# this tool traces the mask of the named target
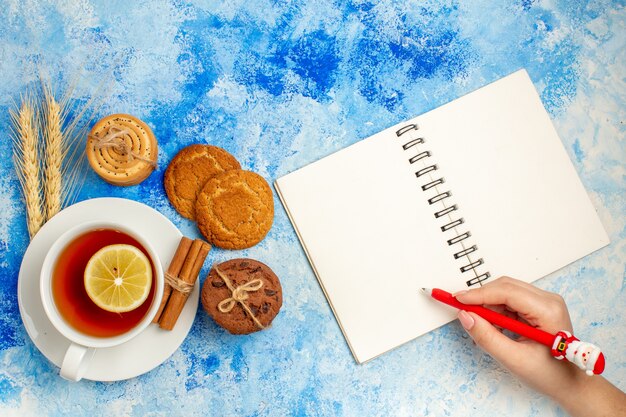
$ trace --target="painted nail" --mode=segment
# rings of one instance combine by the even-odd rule
[[[458,313],[458,318],[462,325],[464,329],[468,331],[471,330],[475,323],[473,318],[466,311],[462,310]]]
[[[456,292],[451,295],[456,298],[458,296],[463,295],[469,292],[467,291],[469,290],[463,290]]]

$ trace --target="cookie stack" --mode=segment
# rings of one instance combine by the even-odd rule
[[[241,169],[239,162],[225,150],[215,146],[196,144],[182,149],[173,159],[165,172],[164,183],[167,196],[174,207],[182,216],[196,221],[200,231],[207,241],[215,246],[227,249],[244,249],[256,245],[266,236],[272,226],[274,213],[273,196],[270,186],[264,178],[253,172]]]
[[[96,173],[106,181],[114,185],[129,186],[138,184],[148,177],[156,167],[158,156],[158,146],[157,141],[151,129],[141,120],[131,115],[125,114],[112,114],[102,119],[95,124],[88,136],[86,147],[86,152],[89,163]]]
[[[279,280],[275,273],[266,265],[253,259],[233,259],[213,266],[205,281],[202,291],[201,299],[204,310],[210,315],[217,324],[233,334],[247,334],[268,328],[278,313],[282,305],[282,288]]]

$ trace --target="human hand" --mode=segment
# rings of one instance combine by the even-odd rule
[[[479,347],[483,349],[526,384],[532,388],[553,398],[574,415],[621,415],[614,412],[626,412],[626,395],[599,376],[590,377],[571,363],[555,360],[551,355],[549,348],[532,340],[521,337],[512,340],[483,318],[472,312],[460,311],[458,317],[462,325]],[[542,290],[524,282],[508,277],[503,277],[489,283],[482,287],[454,294],[457,300],[465,304],[483,305],[506,315],[552,334],[556,334],[560,329],[573,333],[572,324],[566,304],[561,296]]]

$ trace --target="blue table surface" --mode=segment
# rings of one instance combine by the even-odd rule
[[[273,229],[259,245],[244,251],[212,250],[201,276],[202,281],[212,263],[243,256],[259,259],[271,266],[282,281],[285,302],[271,329],[248,336],[232,336],[220,328],[200,309],[186,341],[166,362],[147,374],[123,382],[66,382],[31,342],[22,324],[17,303],[17,280],[21,259],[29,243],[23,203],[11,160],[8,109],[43,71],[60,90],[82,73],[74,98],[86,101],[104,78],[108,92],[98,114],[131,113],[146,121],[157,135],[160,148],[158,169],[142,184],[127,189],[106,184],[88,168],[79,200],[108,195],[140,201],[162,212],[187,236],[199,236],[195,224],[179,216],[166,200],[162,182],[165,167],[180,148],[196,142],[221,146],[237,157],[242,165],[270,181],[405,119],[432,109],[522,67],[527,69],[612,242],[609,246],[535,283],[539,287],[560,293],[568,304],[578,336],[604,347],[608,360],[605,376],[622,389],[626,389],[625,296],[626,224],[625,208],[626,10],[624,1],[399,1],[188,1],[52,0],[44,2],[5,0],[0,8],[0,185],[0,415],[181,415],[268,416],[564,415],[555,403],[524,386],[473,345],[456,321],[364,365],[356,365],[278,198]]]

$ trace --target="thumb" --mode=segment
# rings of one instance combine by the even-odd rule
[[[509,367],[511,362],[520,348],[519,344],[509,338],[499,331],[489,322],[474,313],[461,310],[458,315],[459,320],[463,327],[476,343],[481,348],[506,367]]]

